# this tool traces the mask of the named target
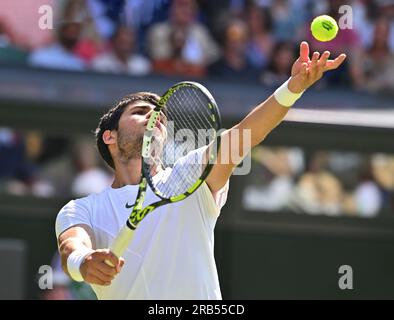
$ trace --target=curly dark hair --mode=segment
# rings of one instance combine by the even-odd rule
[[[98,150],[100,154],[105,161],[111,168],[115,169],[114,163],[108,147],[104,142],[102,138],[103,133],[107,130],[118,130],[119,120],[126,108],[130,104],[139,101],[145,101],[157,106],[160,96],[154,93],[148,92],[138,92],[127,95],[117,102],[115,106],[105,113],[100,119],[98,126],[95,131],[96,142]]]

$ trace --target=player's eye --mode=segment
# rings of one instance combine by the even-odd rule
[[[147,111],[144,109],[139,109],[132,112],[133,116],[134,114],[137,115],[145,115]]]

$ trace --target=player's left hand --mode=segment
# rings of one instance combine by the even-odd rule
[[[300,45],[300,54],[299,58],[295,61],[292,67],[291,74],[291,78],[288,84],[289,90],[295,93],[299,93],[303,91],[308,88],[316,82],[322,77],[324,72],[329,70],[333,70],[337,68],[343,63],[346,58],[346,54],[341,54],[333,60],[329,60],[330,55],[330,51],[325,51],[321,56],[319,52],[314,52],[310,60],[309,53],[309,46],[307,42],[303,41]]]

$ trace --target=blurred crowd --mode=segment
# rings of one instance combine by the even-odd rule
[[[298,148],[286,148],[282,147],[270,148],[259,146],[252,151],[252,171],[247,178],[247,183],[243,193],[243,205],[245,209],[262,211],[288,211],[307,214],[336,216],[341,215],[371,217],[394,212],[394,155],[384,154],[363,154],[350,152],[317,151],[310,153]]]
[[[243,189],[243,207],[248,210],[267,211],[289,211],[298,213],[321,214],[335,216],[342,215],[371,217],[394,212],[394,154],[385,154],[381,153],[367,154],[352,152],[339,152],[320,150],[312,152],[300,148],[272,147],[256,146],[251,153],[252,161],[251,172],[244,177],[245,185]],[[35,131],[30,131],[23,134],[10,129],[0,128],[0,166],[0,193],[19,195],[31,195],[41,197],[80,197],[100,192],[113,182],[113,174],[100,158],[95,146],[93,137],[81,136],[67,138],[43,135]]]
[[[0,193],[4,193],[16,195],[30,195],[40,197],[80,197],[100,192],[111,184],[113,180],[113,175],[100,159],[93,138],[84,136],[71,138],[45,136],[36,131],[30,131],[23,134],[15,130],[7,128],[0,128],[0,162],[1,166],[0,175]]]
[[[394,21],[394,5],[392,1],[382,0],[323,0],[319,1],[303,0],[113,0],[32,0],[20,7],[15,0],[2,0],[0,6],[0,63],[29,65],[35,67],[80,71],[92,71],[141,76],[153,73],[179,77],[196,78],[212,77],[233,81],[249,81],[275,87],[288,78],[292,63],[298,54],[297,49],[301,40],[308,40],[313,50],[330,50],[333,56],[346,52],[349,58],[344,66],[339,70],[326,75],[318,87],[339,86],[375,92],[392,92],[394,85]],[[342,29],[333,41],[326,43],[318,42],[311,37],[309,26],[312,19],[319,14],[329,14],[338,20],[342,17],[338,10],[341,5],[350,5],[352,9],[353,29]],[[54,21],[53,30],[43,30],[38,27],[37,7],[44,3],[54,7]]]

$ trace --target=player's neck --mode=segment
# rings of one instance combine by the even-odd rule
[[[135,185],[139,184],[141,177],[141,159],[139,158],[137,159],[132,159],[125,163],[119,162],[115,163],[115,177],[114,181],[112,185],[113,188],[120,188],[126,185]]]

